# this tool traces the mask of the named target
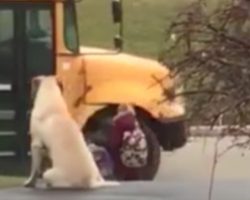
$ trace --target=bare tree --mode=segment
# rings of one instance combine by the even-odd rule
[[[166,48],[160,56],[160,60],[172,68],[174,72],[182,77],[186,89],[183,95],[187,95],[189,110],[192,114],[190,118],[194,124],[213,124],[217,122],[223,114],[225,124],[234,125],[245,125],[250,123],[250,63],[250,27],[249,6],[244,6],[250,4],[247,0],[234,0],[231,2],[222,4],[216,9],[209,12],[201,1],[193,3],[178,15],[167,31],[166,44]]]
[[[218,6],[215,10],[209,10],[206,6],[206,2],[200,0],[190,5],[178,14],[175,21],[169,27],[166,34],[166,47],[160,56],[160,60],[167,65],[172,68],[176,75],[180,76],[185,87],[185,91],[181,94],[175,95],[184,95],[188,102],[188,108],[190,120],[190,124],[204,124],[213,126],[220,121],[228,126],[223,126],[215,146],[215,154],[210,186],[209,199],[211,199],[212,193],[212,184],[214,176],[215,167],[219,158],[224,155],[227,151],[235,147],[245,148],[249,148],[250,140],[249,126],[250,122],[250,1],[246,0],[235,0],[224,2]],[[218,152],[219,141],[226,135],[234,136],[232,144],[220,152]],[[238,136],[245,136],[245,140],[237,141]]]
[[[184,95],[187,101],[187,105],[189,116],[189,122],[193,125],[209,125],[212,127],[216,124],[222,121],[225,125],[221,130],[215,145],[215,153],[213,169],[211,180],[213,181],[214,172],[216,164],[219,158],[234,147],[245,148],[249,149],[250,145],[250,45],[250,0],[238,0],[224,1],[213,10],[208,9],[205,1],[200,0],[191,4],[179,13],[166,32],[166,47],[160,56],[160,60],[174,71],[174,74],[180,76],[185,88],[184,92],[176,95]],[[232,145],[218,153],[218,144],[225,135],[233,136]],[[211,183],[209,198],[211,200],[212,188]],[[240,136],[244,136],[245,140],[237,140]]]

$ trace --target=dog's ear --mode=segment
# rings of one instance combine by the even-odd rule
[[[44,76],[36,76],[32,78],[31,81],[31,85],[35,87],[38,87],[39,86],[41,81],[42,81],[43,77]]]
[[[61,92],[63,92],[64,88],[62,82],[63,81],[60,81],[57,77],[56,80],[57,84],[60,89]]]
[[[31,80],[31,98],[33,101],[35,97],[40,86],[41,82],[43,78],[43,76],[35,76],[37,77],[33,77]]]

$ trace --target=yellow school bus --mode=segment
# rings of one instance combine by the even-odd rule
[[[160,162],[160,149],[168,151],[181,147],[186,143],[185,120],[185,106],[177,100],[174,94],[177,90],[175,81],[167,67],[156,61],[151,59],[139,57],[122,52],[122,3],[118,0],[111,1],[113,19],[115,24],[120,26],[118,37],[114,38],[115,50],[100,49],[95,47],[81,46],[79,42],[76,7],[78,2],[71,0],[0,0],[0,120],[0,151],[2,156],[13,156],[18,159],[25,160],[28,148],[27,136],[29,112],[31,106],[30,97],[30,83],[33,76],[41,75],[56,74],[63,84],[63,93],[65,100],[72,115],[82,129],[84,134],[98,143],[105,143],[105,139],[108,135],[108,128],[119,104],[128,103],[134,106],[138,119],[146,134],[149,147],[148,166],[142,169],[140,179],[153,179],[158,169]]]

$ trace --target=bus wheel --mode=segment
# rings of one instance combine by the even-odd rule
[[[116,109],[112,107],[111,110],[107,108],[97,112],[95,115],[90,118],[83,130],[84,136],[85,134],[86,139],[98,145],[108,148],[108,137],[109,137],[112,119],[116,112]],[[138,169],[138,173],[133,173],[134,177],[130,176],[129,180],[153,180],[157,173],[159,168],[161,155],[160,150],[160,145],[157,138],[155,133],[151,130],[143,120],[139,118],[138,120],[140,124],[142,129],[146,136],[148,147],[148,161],[146,166]],[[122,176],[119,174],[114,174],[115,177],[120,180],[127,180],[127,177]]]

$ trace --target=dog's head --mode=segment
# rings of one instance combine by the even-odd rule
[[[36,97],[37,93],[43,81],[47,79],[48,78],[50,78],[56,81],[56,83],[58,86],[61,92],[63,92],[63,85],[61,81],[55,76],[49,76],[42,75],[34,77],[33,77],[31,81],[31,96],[32,102]]]

